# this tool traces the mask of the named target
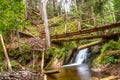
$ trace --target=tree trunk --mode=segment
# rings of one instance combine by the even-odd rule
[[[78,11],[77,8],[77,2],[78,1],[74,0],[75,6],[75,10]]]
[[[37,5],[35,4],[36,2],[35,1],[37,0],[32,0],[32,6],[34,10],[35,10],[35,9]]]
[[[42,21],[44,21],[43,13],[44,15],[43,10],[43,2],[42,4],[41,0],[40,1],[40,3],[39,8],[40,6],[39,10],[41,15]]]
[[[20,39],[20,35],[18,31],[16,29],[17,39],[18,37],[18,42],[19,54],[21,54],[21,48]]]
[[[86,0],[82,0],[82,4],[81,2],[82,7],[82,9],[85,1]]]
[[[2,45],[5,57],[6,57],[7,62],[9,71],[10,71],[11,73],[12,69],[8,55],[5,45],[3,39],[2,35],[0,33],[0,38]]]
[[[56,15],[56,11],[55,13],[56,9],[55,0],[53,0],[53,8],[54,16]]]
[[[28,4],[27,0],[23,0],[23,1],[25,5],[25,17],[27,21],[29,19],[28,10]]]
[[[46,5],[47,1],[41,0],[42,8],[42,14],[44,22],[45,27],[46,39],[47,48],[49,48],[51,44],[50,42],[50,38],[49,29],[47,16]]]

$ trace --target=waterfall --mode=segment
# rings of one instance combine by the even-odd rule
[[[62,67],[66,67],[67,69],[67,67],[76,66],[76,68],[81,79],[82,80],[90,80],[91,76],[91,75],[88,64],[87,63],[88,52],[88,48],[86,48],[81,50],[80,50],[77,55],[75,59],[75,62],[71,64],[67,65],[63,65]]]
[[[77,55],[75,59],[75,62],[71,64],[67,65],[63,65],[62,67],[72,66],[76,66],[87,62],[88,49],[89,48],[85,48],[85,49],[80,50]]]
[[[85,48],[85,49],[79,51],[79,52],[76,57],[75,62],[75,63],[80,64],[88,62],[87,61],[88,49],[89,48]]]

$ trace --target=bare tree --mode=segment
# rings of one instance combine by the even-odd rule
[[[44,22],[45,27],[46,39],[47,48],[49,48],[51,44],[50,41],[49,26],[48,25],[47,13],[46,8],[47,0],[41,0],[40,8],[41,7],[40,9],[41,11],[42,18]]]

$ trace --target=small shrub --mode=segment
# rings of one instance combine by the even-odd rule
[[[114,63],[118,60],[113,57],[114,56],[109,56],[105,53],[109,50],[120,50],[120,40],[116,41],[110,40],[109,42],[103,45],[101,49],[101,53],[94,61],[95,64],[101,64]]]

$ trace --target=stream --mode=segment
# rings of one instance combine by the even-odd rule
[[[120,80],[120,70],[119,66],[120,64],[115,65],[113,64],[114,65],[109,65],[109,66],[103,69],[104,68],[100,68],[92,69],[90,68],[90,64],[88,64],[89,57],[88,59],[89,53],[89,49],[87,48],[80,50],[77,54],[75,58],[75,61],[71,64],[60,66],[62,67],[53,68],[53,70],[56,69],[60,72],[59,73],[47,74],[47,80]]]
[[[75,66],[77,65],[73,66],[72,66],[61,68],[59,68],[59,73],[55,74],[49,74],[47,75],[48,79],[49,80],[88,80],[92,77],[91,76],[88,65],[86,64],[83,64],[79,65]]]
[[[91,69],[89,64],[87,63],[88,61],[88,56],[89,52],[87,47],[86,49],[80,50],[77,55],[76,54],[75,61],[71,64],[65,65],[58,67],[47,68],[46,71],[58,70],[57,71],[56,73],[48,73],[47,76],[47,80],[120,80],[120,64],[112,64],[105,67],[107,68],[101,69],[102,68]],[[0,72],[0,80],[43,80],[43,74],[42,76],[41,72],[29,70],[25,69],[27,70],[16,71],[10,72]]]
[[[54,74],[49,74],[47,75],[48,79],[49,80],[90,80],[91,76],[91,72],[89,68],[89,65],[87,63],[88,49],[89,48],[85,48],[85,49],[79,51],[75,59],[75,62],[71,64],[67,65],[63,65],[62,67],[58,68],[59,72],[60,73]]]

